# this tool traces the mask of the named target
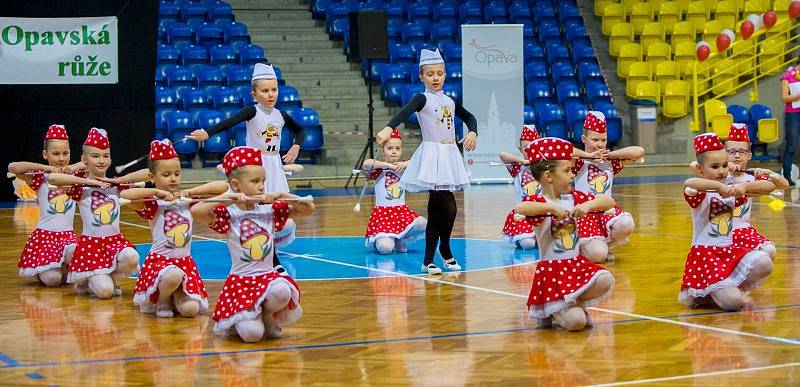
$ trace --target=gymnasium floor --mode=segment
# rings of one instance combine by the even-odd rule
[[[800,385],[800,241],[794,231],[800,224],[797,207],[774,212],[756,199],[752,222],[778,246],[779,256],[772,276],[750,295],[746,310],[730,313],[712,309],[686,309],[677,299],[682,269],[691,238],[691,215],[681,196],[682,169],[657,176],[629,168],[614,188],[616,201],[633,214],[638,227],[629,244],[617,250],[616,261],[605,265],[617,278],[611,299],[591,310],[595,327],[576,333],[534,329],[524,309],[537,252],[520,252],[497,240],[503,221],[514,200],[511,186],[479,186],[457,196],[460,210],[455,231],[454,249],[466,271],[437,277],[418,275],[424,241],[411,246],[407,254],[380,257],[364,250],[362,237],[373,201],[367,200],[360,215],[351,211],[358,195],[355,189],[347,196],[327,196],[316,190],[317,214],[298,222],[298,240],[282,255],[285,266],[300,282],[304,315],[298,324],[284,330],[284,339],[251,344],[212,335],[209,317],[162,319],[140,314],[132,301],[133,278],[122,284],[124,296],[107,301],[74,296],[70,288],[48,289],[17,276],[16,262],[27,232],[35,226],[38,209],[23,205],[0,209],[0,261],[6,269],[0,275],[0,385],[225,385],[246,386],[314,384],[383,385],[457,385],[494,383],[504,385],[574,385],[648,383],[667,385]],[[223,243],[204,226],[197,226],[193,250],[214,304],[230,263]],[[122,217],[122,232],[144,252],[150,234],[147,224],[128,210]],[[424,215],[427,195],[410,195],[408,205]]]

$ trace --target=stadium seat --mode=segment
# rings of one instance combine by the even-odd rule
[[[188,66],[200,64],[208,64],[208,55],[205,48],[200,46],[192,45],[186,45],[181,51],[181,64],[184,66]]]
[[[457,81],[451,81],[453,82],[448,82],[444,84],[443,89],[443,93],[451,98],[459,104],[463,103],[463,92],[462,83]]]
[[[517,0],[512,3],[509,8],[509,18],[511,22],[516,24],[533,25],[533,19],[530,4],[528,1],[523,1]]]
[[[280,110],[289,112],[297,109],[302,108],[302,102],[300,98],[299,92],[293,86],[284,85],[279,87],[279,91],[276,106]]]
[[[733,104],[727,106],[727,112],[732,115],[734,123],[745,123],[748,127],[750,140],[756,139],[756,129],[754,124],[750,119],[750,115],[748,110],[745,106]]]
[[[426,2],[418,2],[414,3],[409,3],[407,7],[407,21],[420,21],[430,23],[432,19],[433,9],[433,4]]]
[[[257,63],[263,63],[267,62],[267,58],[265,57],[263,48],[257,45],[251,45],[253,44],[242,47],[239,52],[240,62],[241,65],[248,66],[253,65]]]
[[[221,87],[226,85],[226,81],[223,72],[219,68],[211,66],[205,66],[197,71],[197,81],[198,87],[205,88],[212,86],[219,86]]]
[[[420,22],[409,22],[404,25],[401,31],[401,37],[404,43],[408,45],[412,48],[412,51],[416,51],[414,47],[427,43],[429,36],[428,25]]]
[[[457,1],[442,1],[433,7],[432,12],[432,20],[435,22],[457,22]]]
[[[676,24],[681,21],[683,17],[683,13],[681,7],[679,3],[675,1],[669,1],[661,4],[658,14],[658,21],[663,24],[664,28],[668,33],[672,32]]]
[[[574,102],[568,102],[564,104],[564,108],[566,115],[566,122],[571,134],[572,142],[581,142],[581,137],[583,129],[583,124],[588,111],[588,107],[582,103],[572,101]]]
[[[202,110],[211,109],[212,106],[211,99],[208,94],[204,89],[194,88],[188,88],[178,92],[182,97],[183,109],[188,112],[193,113],[198,112]]]
[[[626,95],[631,98],[636,98],[636,90],[639,83],[652,80],[651,68],[649,63],[645,62],[637,62],[630,65],[627,81],[626,82]]]
[[[233,88],[225,87],[220,88],[216,88],[210,93],[212,101],[212,105],[213,109],[218,110],[222,109],[226,107],[232,107],[238,110],[241,106],[241,98],[238,92]]]
[[[722,101],[715,99],[709,99],[704,103],[703,108],[706,127],[706,131],[714,131],[718,134],[724,130],[725,137],[727,137],[727,132],[731,123],[733,123],[733,116],[728,113],[726,104]],[[723,129],[722,127],[727,121],[728,125]],[[715,121],[718,129],[714,130]],[[724,137],[721,134],[720,137]]]
[[[578,63],[587,61],[591,61],[597,63],[597,59],[594,53],[592,46],[588,44],[579,41],[572,43],[572,50],[571,55],[573,62]]]
[[[546,136],[568,139],[568,133],[564,117],[563,111],[559,105],[551,103],[543,103],[536,105],[537,129]]]
[[[552,96],[550,87],[549,83],[545,82],[534,81],[526,84],[526,103],[535,106],[539,103],[552,102]]]
[[[207,11],[206,7],[200,4],[194,3],[185,3],[180,6],[179,14],[180,13],[181,20],[185,23],[193,26],[201,24],[207,21]]]
[[[177,5],[171,2],[161,1],[159,5],[159,15],[160,23],[163,23],[165,26],[177,22],[179,19],[179,9]]]
[[[768,106],[760,104],[753,104],[750,108],[750,119],[754,124],[757,134],[759,142],[768,143],[776,142],[780,139],[780,135],[777,120],[773,116],[771,110]]]
[[[484,21],[488,24],[508,24],[508,16],[506,12],[506,4],[504,0],[491,0],[486,3],[483,9],[483,13]]]
[[[586,91],[587,99],[590,104],[595,105],[599,103],[612,103],[610,91],[604,80],[598,79],[590,79],[585,82],[585,87]]]
[[[466,1],[459,6],[459,19],[462,24],[479,24],[483,22],[482,15],[482,6],[480,1]]]
[[[657,64],[665,61],[672,61],[672,49],[670,45],[666,43],[661,42],[650,45],[646,53],[645,61],[651,64],[654,69]]]
[[[203,167],[214,166],[219,163],[222,155],[230,149],[230,141],[228,131],[221,131],[212,136],[204,142],[203,152],[201,152],[201,160]],[[225,117],[222,113],[211,110],[201,111],[197,116],[197,120],[195,124],[197,128],[201,128],[208,129],[223,121]],[[216,159],[209,158],[209,155],[217,155]]]
[[[583,85],[588,79],[603,79],[603,75],[601,69],[597,64],[590,62],[583,62],[578,64],[578,78]]]
[[[207,50],[217,45],[224,43],[224,39],[222,29],[212,25],[205,25],[197,27],[195,34],[197,44],[203,47]]]
[[[756,59],[754,52],[754,44],[753,40],[747,40],[732,46],[732,59],[736,63],[739,75],[740,76],[750,76],[754,75],[757,68]]]
[[[651,22],[644,25],[643,30],[640,37],[640,41],[643,49],[646,52],[647,49],[651,44],[661,42],[665,42],[665,35],[666,31],[664,25],[660,22]]]
[[[696,58],[696,44],[691,42],[682,42],[679,46],[675,48],[674,60],[679,66],[682,75],[687,75],[685,70],[686,68],[686,64],[695,62]]]
[[[437,42],[448,41],[457,42],[459,34],[457,29],[461,28],[454,23],[446,21],[441,21],[432,25],[430,34],[431,40]]]
[[[682,21],[677,23],[676,23],[672,31],[671,42],[672,47],[676,47],[682,43],[687,42],[691,42],[692,44],[696,44],[696,31],[695,27],[693,23],[688,21]]]
[[[403,85],[407,84],[408,75],[407,70],[407,66],[403,64],[387,64],[383,67],[380,79],[382,95],[382,97],[385,101],[397,104],[399,104],[401,100],[401,89]]]
[[[226,75],[228,86],[235,88],[242,86],[249,88],[251,87],[252,72],[249,68],[245,66],[236,65],[232,65],[226,68]]]
[[[579,85],[573,80],[563,80],[557,84],[556,89],[556,96],[558,104],[564,105],[568,102],[576,102],[581,103],[583,102],[583,98],[581,94]]]
[[[672,81],[681,79],[681,71],[679,66],[676,62],[672,61],[665,61],[657,64],[655,68],[655,73],[654,80],[659,83],[661,90],[664,91],[666,90],[666,84]]]
[[[565,33],[566,38],[570,43],[570,45],[581,44],[591,46],[591,41],[584,25],[575,25],[572,27],[566,28]]]
[[[700,0],[701,1],[693,1],[689,4],[686,15],[686,20],[691,23],[696,31],[701,31],[708,20],[710,16],[710,12],[708,9],[707,5],[704,1]]]
[[[627,18],[625,7],[621,4],[617,3],[612,3],[607,5],[604,9],[602,17],[602,33],[607,36],[611,36],[613,26],[617,24],[626,22]]]
[[[768,75],[779,74],[784,71],[783,58],[786,52],[786,48],[787,44],[785,38],[777,37],[769,37],[763,41],[760,47],[761,54],[758,59],[759,72]]]
[[[180,59],[180,55],[179,51],[174,46],[161,44],[157,48],[157,64],[160,65],[172,64],[176,65],[179,64]]]
[[[389,63],[397,64],[404,63],[416,63],[414,53],[408,45],[398,43],[389,46]]]
[[[556,13],[552,3],[547,1],[536,1],[533,6],[533,16],[535,25],[541,25],[545,23],[550,22],[556,23],[559,21],[555,18]]]
[[[225,43],[233,47],[239,47],[251,44],[250,36],[246,26],[242,23],[236,22],[231,23],[225,24],[223,31],[223,35]]]
[[[454,62],[452,63],[448,63],[445,68],[447,76],[447,79],[460,79],[463,77],[462,68],[462,62]],[[412,77],[418,77],[418,72],[412,73]]]
[[[630,66],[634,63],[643,61],[643,47],[637,43],[627,43],[621,47],[619,56],[617,58],[617,75],[622,78],[626,78],[629,72]]]
[[[194,79],[193,74],[190,68],[183,66],[176,66],[167,73],[167,86],[176,90],[180,88],[189,87],[193,87],[195,83],[194,84]]]
[[[524,118],[523,120],[525,125],[531,125],[531,124],[535,125],[536,122],[535,111],[533,107],[525,103],[524,108],[524,113],[523,111]]]
[[[651,101],[659,105],[661,97],[660,85],[656,82],[652,81],[641,81],[636,86],[636,93],[634,97],[635,99],[642,100]]]
[[[194,41],[194,32],[191,26],[187,24],[181,22],[177,22],[170,25],[167,29],[167,36],[169,44],[173,45],[179,50],[184,46],[192,44]]]
[[[633,42],[634,36],[634,29],[632,24],[628,23],[618,23],[612,27],[612,32],[609,38],[609,54],[615,57],[619,56],[621,48],[624,44]]]
[[[737,72],[738,67],[735,62],[729,59],[723,59],[717,63],[717,65],[713,67],[714,73],[712,91],[716,96],[721,96],[733,94],[738,85],[738,78],[739,74]]]
[[[634,34],[638,35],[642,34],[645,25],[649,23],[654,20],[653,9],[651,4],[647,2],[640,2],[633,5],[629,20],[633,26],[634,30]]]
[[[209,21],[215,22],[220,20],[227,21],[234,21],[234,16],[232,11],[232,7],[228,4],[223,2],[218,2],[208,6]]]
[[[177,110],[179,107],[179,102],[177,93],[174,89],[162,87],[156,87],[156,110],[170,109]]]
[[[701,39],[711,43],[716,42],[717,37],[721,34],[722,30],[725,29],[725,25],[722,21],[718,20],[710,20],[705,23]]]
[[[239,63],[236,56],[235,50],[231,46],[227,45],[218,45],[210,48],[210,63],[215,66],[217,66],[226,70],[228,66],[234,65],[238,65]]]
[[[688,115],[689,91],[689,83],[681,80],[674,80],[667,83],[666,82],[663,100],[662,114],[666,117],[671,118],[679,118]]]
[[[569,51],[567,47],[562,43],[555,43],[551,42],[547,47],[545,51],[546,55],[547,62],[551,65],[558,61],[566,60],[570,60]]]
[[[743,15],[755,14],[760,15],[764,13],[767,9],[767,5],[764,1],[760,0],[748,0],[744,2]]]
[[[551,73],[551,79],[553,84],[557,84],[564,80],[569,81],[573,81],[577,80],[576,74],[571,62],[567,61],[560,61],[553,63],[550,69]]]

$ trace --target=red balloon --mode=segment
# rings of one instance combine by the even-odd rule
[[[717,37],[716,44],[716,46],[718,50],[719,53],[728,49],[731,43],[730,37],[726,34],[722,34]]]
[[[790,5],[788,11],[789,16],[793,19],[798,17],[799,15],[800,17],[800,2],[796,1],[792,1]]]
[[[707,45],[703,45],[699,47],[698,47],[696,55],[697,55],[698,60],[703,61],[707,59],[709,57],[710,53],[710,47]]]
[[[755,28],[752,22],[748,20],[747,20],[742,23],[740,30],[740,32],[742,36],[745,40],[749,38],[754,32]]]
[[[770,28],[775,25],[775,24],[777,20],[776,14],[772,11],[768,11],[763,14],[762,18],[764,25],[768,28]]]

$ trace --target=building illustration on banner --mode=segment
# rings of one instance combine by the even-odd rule
[[[517,137],[515,125],[512,122],[502,121],[495,94],[493,91],[490,96],[490,100],[487,109],[486,116],[486,121],[478,122],[478,133],[488,133],[490,130],[493,135],[481,139],[484,143],[493,145],[502,146],[507,145],[507,141],[504,141],[505,138],[513,137]]]

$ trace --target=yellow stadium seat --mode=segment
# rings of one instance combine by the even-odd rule
[[[617,75],[622,78],[627,78],[631,64],[643,61],[643,49],[641,45],[637,43],[627,43],[621,47],[619,55],[617,59]]]
[[[612,33],[609,39],[609,53],[615,57],[619,55],[621,48],[624,44],[632,42],[634,38],[634,29],[632,24],[628,23],[617,23],[612,28]]]
[[[653,10],[652,5],[646,2],[640,2],[635,4],[634,3],[632,10],[630,14],[629,22],[634,26],[634,34],[639,35],[643,32],[644,26],[652,21],[653,21]]]
[[[706,126],[707,128],[711,127],[712,120],[715,116],[728,114],[727,111],[727,105],[722,101],[715,99],[709,99],[704,103],[703,108]]]
[[[601,17],[603,16],[603,14],[605,6],[611,4],[616,3],[616,1],[612,0],[595,0],[594,5],[594,12],[596,16]]]
[[[776,118],[767,118],[763,119],[758,119],[758,127],[757,136],[759,141],[763,143],[770,143],[778,141],[780,137],[778,121]]]
[[[717,96],[729,95],[734,93],[736,88],[738,85],[738,79],[737,64],[733,61],[729,59],[724,59],[719,61],[716,65],[713,65],[713,71],[714,71],[712,92]]]
[[[652,8],[654,16],[658,13],[662,4],[668,0],[647,0],[646,2],[652,6]]]
[[[676,24],[673,29],[671,41],[672,46],[675,47],[680,44],[684,42],[691,42],[692,44],[696,44],[696,30],[691,22],[683,21]]]
[[[708,8],[704,1],[694,1],[689,4],[687,12],[687,16],[686,20],[694,25],[696,31],[702,31],[706,22],[710,16]]]
[[[723,22],[718,20],[710,20],[705,24],[702,36],[702,40],[704,40],[710,44],[715,48],[715,43],[717,38],[725,27]]]
[[[640,37],[640,41],[643,48],[645,50],[652,44],[658,42],[665,42],[665,29],[663,24],[659,22],[650,22],[645,25],[643,29],[642,33]]]
[[[744,4],[744,8],[743,13],[744,15],[755,14],[762,15],[766,10],[766,5],[764,1],[760,0],[747,0]]]
[[[704,95],[708,90],[709,66],[707,62],[690,62],[685,64],[683,69],[684,79],[686,81],[690,84],[690,90],[694,91],[694,70],[696,65],[697,71],[697,94]]]
[[[723,139],[727,139],[729,132],[730,127],[733,123],[733,117],[730,113],[725,115],[718,115],[713,117],[711,126],[712,132],[716,133],[719,137]]]
[[[642,0],[621,0],[621,2],[625,9],[627,15],[631,15],[634,5],[638,4]]]
[[[679,118],[688,115],[688,104],[690,95],[688,82],[679,80],[675,80],[667,83],[664,90],[662,114],[666,117],[673,118]]]
[[[683,14],[686,14],[689,4],[693,1],[691,0],[676,0],[674,1],[678,3],[682,6],[681,7]]]
[[[662,3],[659,9],[658,17],[658,21],[664,25],[665,30],[667,34],[671,34],[673,30],[675,25],[682,20],[683,15],[683,11],[680,4],[675,1],[670,1]]]
[[[604,12],[602,18],[602,30],[603,34],[607,36],[611,35],[612,30],[612,26],[618,23],[626,22],[626,15],[625,9],[623,5],[618,3],[613,3],[608,5],[604,8]]]
[[[732,58],[737,64],[737,70],[740,76],[745,75],[751,75],[756,70],[756,64],[753,40],[744,40],[733,45],[732,50]]]
[[[661,62],[666,61],[670,61],[672,58],[672,50],[670,45],[666,43],[661,42],[652,44],[648,49],[646,56],[646,61],[652,65],[650,66],[654,66]]]
[[[695,62],[696,58],[696,45],[691,42],[684,42],[675,47],[674,61],[678,63],[680,67],[681,74],[685,74],[685,68],[687,63]]]
[[[760,47],[761,53],[759,57],[759,72],[762,74],[780,74],[784,69],[783,58],[786,51],[786,40],[779,37],[772,37],[768,39],[765,39]]]
[[[724,0],[719,2],[717,6],[717,10],[715,16],[715,20],[722,22],[725,28],[733,29],[739,19],[739,12],[738,5],[734,1],[728,0]]]
[[[716,13],[718,5],[718,1],[716,0],[704,0],[704,1],[706,4],[706,6],[710,13]]]
[[[644,81],[637,84],[636,89],[635,99],[638,99],[652,101],[659,105],[661,96],[660,86],[657,82],[651,81]]]
[[[680,79],[681,71],[679,66],[677,62],[671,61],[664,61],[656,65],[655,71],[655,75],[654,80],[660,84],[662,91],[666,91],[666,85],[671,81],[678,80]]]
[[[777,24],[784,20],[788,19],[788,10],[791,0],[774,0],[772,8],[776,14],[777,18]]]
[[[628,77],[626,81],[626,94],[633,99],[636,95],[636,89],[638,84],[645,81],[649,81],[652,79],[651,74],[650,64],[646,62],[636,62],[631,65],[629,69]]]

